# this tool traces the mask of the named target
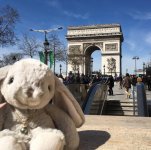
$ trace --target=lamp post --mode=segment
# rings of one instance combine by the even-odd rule
[[[60,64],[59,68],[60,66],[60,74],[61,76],[62,65]]]
[[[145,62],[143,62],[143,76],[145,73]]]
[[[138,56],[133,56],[135,57],[131,58],[135,60],[135,75],[137,75],[137,71],[136,62],[139,58]]]
[[[126,73],[128,73],[128,69],[126,67]]]
[[[49,43],[46,37],[45,40],[43,44],[44,44],[44,54],[45,56],[44,59],[45,57],[44,62],[47,66],[48,59],[49,47]]]
[[[91,56],[91,69],[90,67],[91,71],[91,79],[92,79],[93,67],[93,58]]]
[[[104,76],[105,74],[105,65],[103,66],[104,70]]]
[[[45,58],[44,62],[46,65],[48,61],[48,57],[47,59],[49,52],[49,43],[47,39],[47,35],[50,31],[51,32],[63,29],[63,27],[57,27],[59,28],[50,29],[42,30],[38,30],[30,29],[30,31],[44,33],[45,37],[45,40],[43,44],[44,44],[44,56],[45,54],[44,58]]]
[[[79,74],[79,68],[78,66],[77,70],[78,76]]]
[[[116,64],[115,66],[115,78],[116,76]]]

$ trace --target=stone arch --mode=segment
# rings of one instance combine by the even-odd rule
[[[101,53],[101,48],[98,46],[94,44],[91,45],[85,48],[87,49],[84,49],[85,61],[84,66],[85,74],[87,74],[91,75],[92,73],[92,67],[94,60],[92,60],[91,56],[94,51],[99,50],[100,50]]]
[[[88,58],[88,54],[93,52],[94,48],[98,48],[101,50],[102,58],[102,65],[100,69],[106,73],[104,74],[112,74],[113,72],[118,75],[122,74],[122,49],[123,35],[120,24],[102,24],[98,25],[84,26],[68,27],[66,38],[68,42],[68,55],[71,56],[75,54],[76,58],[81,58],[77,61],[78,63],[78,72],[86,74],[90,72],[88,64],[90,64],[90,58]],[[114,67],[115,66],[114,70],[110,70],[113,68],[109,68],[108,59],[109,61],[112,57],[115,63]],[[68,72],[73,70],[72,69],[73,64],[68,63]]]

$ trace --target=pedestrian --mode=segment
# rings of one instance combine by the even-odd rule
[[[124,79],[123,87],[125,88],[126,98],[130,98],[130,94],[131,96],[130,92],[131,84],[132,84],[129,73],[126,73],[126,77]]]
[[[113,91],[114,83],[114,79],[112,75],[110,75],[108,80],[108,84],[109,90],[108,88],[109,95],[113,95]]]
[[[151,91],[151,75],[148,75],[147,80],[148,90]]]
[[[123,85],[123,79],[121,75],[119,77],[119,88],[122,89]]]

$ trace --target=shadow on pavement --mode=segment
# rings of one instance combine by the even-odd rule
[[[92,150],[96,149],[107,142],[107,141],[110,137],[111,136],[108,132],[104,131],[94,130],[87,130],[83,131],[79,131],[80,141],[80,143],[79,150]]]

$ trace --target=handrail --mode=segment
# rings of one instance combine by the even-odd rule
[[[89,114],[90,113],[90,109],[94,99],[96,93],[99,88],[101,88],[100,98],[101,96],[101,98],[99,106],[97,113],[97,115],[103,114],[102,113],[104,108],[106,96],[107,96],[107,88],[105,88],[105,86],[107,87],[106,83],[105,85],[106,81],[102,80],[101,82],[94,83],[90,88],[87,95],[85,102],[82,107],[83,111],[85,114]],[[101,104],[102,96],[103,98],[103,104]]]
[[[104,95],[104,99],[103,102],[102,107],[99,108],[98,114],[101,115],[103,114],[103,111],[105,106],[105,102],[107,99],[107,85],[105,83],[106,88],[103,88],[104,92],[103,91]]]
[[[90,88],[88,92],[85,100],[82,106],[82,109],[85,114],[86,105],[87,106],[90,102],[91,104],[90,97],[92,101],[92,97],[94,97],[95,93],[95,92],[98,87],[97,85],[101,84],[99,83],[101,82],[97,83],[99,82],[95,83],[90,87]],[[90,107],[90,106],[89,105],[89,107]]]
[[[135,117],[136,113],[136,101],[137,95],[136,86],[132,86],[132,90],[133,100],[133,114]]]

